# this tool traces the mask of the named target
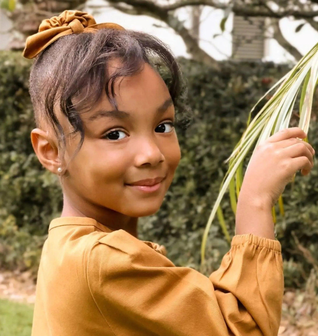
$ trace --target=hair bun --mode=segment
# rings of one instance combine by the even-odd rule
[[[85,12],[77,11],[69,11],[67,10],[63,12],[59,16],[55,16],[49,19],[43,20],[39,27],[38,33],[49,29],[62,27],[66,27],[71,28],[73,33],[79,33],[83,32],[86,27],[96,24],[95,19],[90,15]]]
[[[49,19],[43,20],[39,27],[38,33],[32,35],[27,38],[25,47],[22,55],[26,58],[31,59],[38,55],[42,51],[51,44],[61,37],[72,34],[78,34],[84,32],[93,32],[99,29],[107,28],[112,29],[125,29],[122,27],[113,23],[107,23],[97,24],[94,18],[89,13],[78,11],[70,11],[66,10],[58,16],[55,16]]]

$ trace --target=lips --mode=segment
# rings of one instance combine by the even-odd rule
[[[147,179],[141,180],[131,183],[130,183],[127,185],[134,186],[153,186],[157,184],[158,184],[164,180],[164,177],[156,177],[158,178],[151,179]]]

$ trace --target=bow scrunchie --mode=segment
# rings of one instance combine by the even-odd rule
[[[42,51],[51,44],[61,37],[72,34],[78,34],[84,32],[95,32],[100,29],[114,29],[123,30],[124,28],[117,24],[113,23],[105,23],[97,24],[94,18],[90,15],[84,12],[78,11],[64,11],[59,16],[55,16],[50,19],[43,20],[39,27],[38,33],[32,35],[27,38],[25,47],[22,55],[26,58],[31,59],[38,55]]]

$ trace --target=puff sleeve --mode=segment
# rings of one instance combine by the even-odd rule
[[[90,291],[100,314],[115,335],[148,336],[152,335],[175,336],[228,336],[276,336],[279,328],[283,293],[283,274],[280,242],[251,235],[234,236],[230,251],[224,256],[220,268],[211,274],[209,278],[190,268],[184,267],[176,267],[170,260],[150,246],[123,231],[119,230],[107,235],[99,240],[90,251],[87,260],[87,280]]]

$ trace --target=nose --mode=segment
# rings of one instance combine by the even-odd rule
[[[138,167],[149,165],[151,166],[155,166],[164,161],[166,159],[165,158],[155,139],[147,138],[142,138],[139,142],[135,144],[135,154],[136,152],[135,159],[135,165]]]

